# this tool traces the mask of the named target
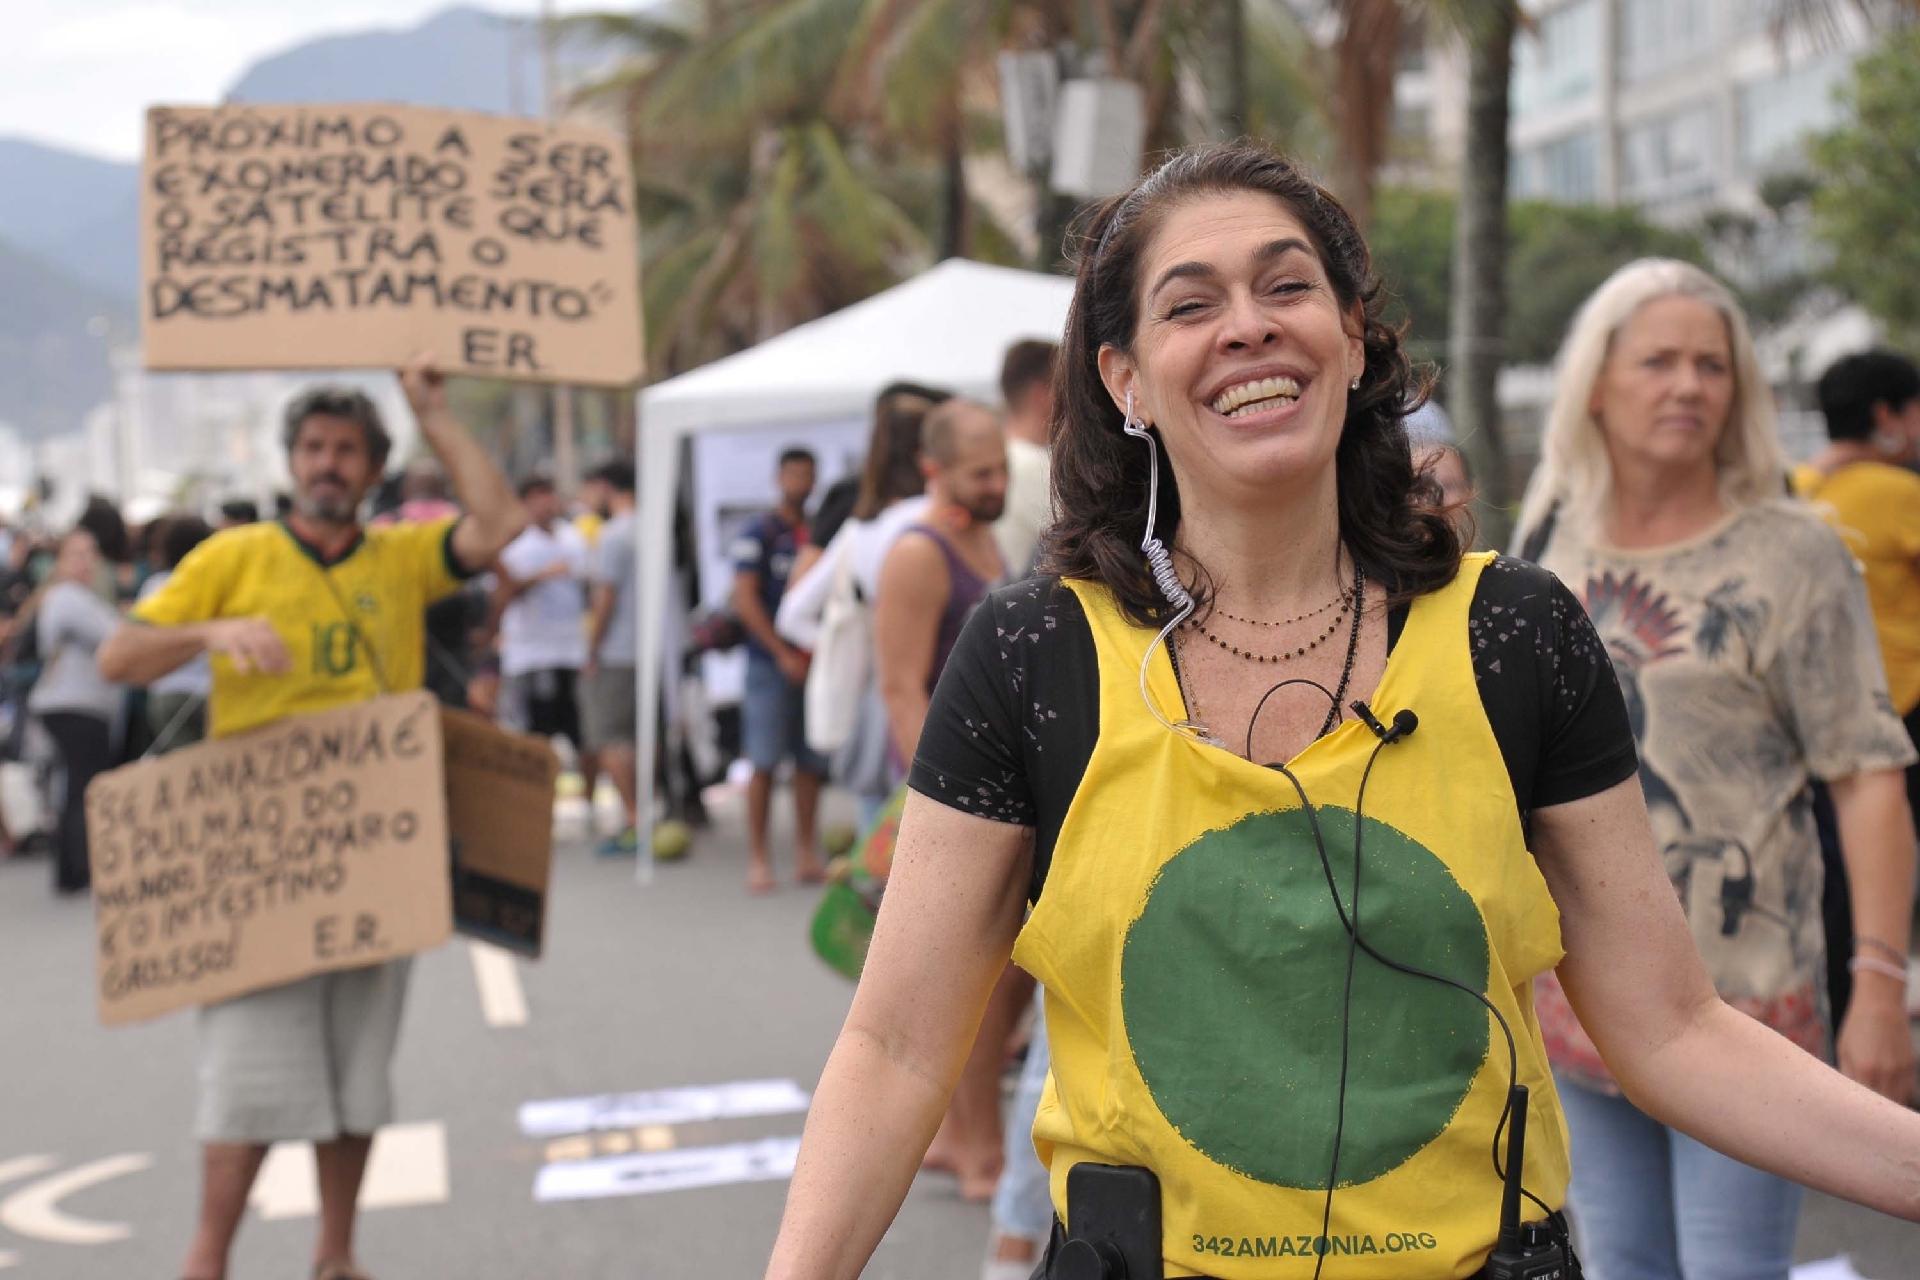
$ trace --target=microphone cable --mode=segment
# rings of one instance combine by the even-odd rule
[[[1350,919],[1335,881],[1318,813],[1297,776],[1282,762],[1268,765],[1292,784],[1308,822],[1332,901],[1349,941],[1341,1020],[1341,1060],[1336,1099],[1336,1122],[1333,1149],[1326,1185],[1314,1280],[1319,1280],[1330,1249],[1328,1233],[1342,1140],[1350,1059],[1351,997],[1357,954],[1362,952],[1388,969],[1453,988],[1473,998],[1490,1012],[1505,1039],[1509,1062],[1509,1090],[1491,1144],[1491,1165],[1503,1185],[1508,1175],[1500,1156],[1501,1141],[1512,1115],[1514,1085],[1518,1083],[1517,1042],[1505,1017],[1483,993],[1450,977],[1395,960],[1376,949],[1358,930],[1361,858],[1364,827],[1364,796],[1375,764],[1382,750],[1403,735],[1405,731],[1389,736],[1384,732],[1369,754],[1356,796],[1353,873],[1353,914]],[[1521,1193],[1543,1212],[1556,1238],[1572,1252],[1564,1216],[1522,1186]]]

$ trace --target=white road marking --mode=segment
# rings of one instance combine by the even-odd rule
[[[799,1137],[776,1137],[752,1142],[609,1157],[545,1166],[538,1174],[534,1190],[535,1201],[544,1202],[640,1195],[741,1183],[784,1180],[792,1176],[801,1142]]]
[[[565,1135],[600,1129],[671,1125],[728,1118],[762,1117],[806,1112],[811,1096],[792,1080],[774,1079],[737,1082],[522,1103],[518,1119],[524,1134],[536,1137]]]
[[[36,1175],[53,1166],[55,1162],[52,1157],[44,1155],[34,1155],[0,1161],[0,1184]],[[6,1269],[17,1265],[19,1261],[18,1255],[9,1251],[0,1250],[0,1269]]]
[[[56,1162],[53,1157],[45,1155],[32,1155],[0,1161],[0,1183],[15,1181],[36,1175],[54,1166]]]
[[[53,1243],[77,1245],[95,1245],[126,1239],[132,1232],[126,1224],[90,1221],[62,1212],[58,1206],[62,1199],[92,1186],[149,1168],[153,1157],[143,1153],[128,1153],[97,1160],[33,1183],[0,1202],[0,1223],[16,1234]]]
[[[1843,1256],[1825,1260],[1794,1265],[1790,1272],[1790,1280],[1868,1280],[1854,1268],[1849,1258]]]
[[[508,952],[489,943],[475,941],[468,944],[483,1016],[489,1027],[523,1027],[528,1022],[528,1011],[515,957]]]
[[[444,1124],[438,1122],[388,1126],[378,1131],[358,1203],[363,1210],[388,1209],[443,1203],[450,1198]],[[314,1216],[318,1211],[318,1195],[311,1143],[277,1143],[268,1154],[250,1196],[250,1204],[264,1220]]]
[[[55,1166],[56,1162],[54,1157],[46,1155],[32,1155],[0,1161],[0,1184],[10,1182],[37,1175]]]

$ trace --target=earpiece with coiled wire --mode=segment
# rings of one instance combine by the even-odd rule
[[[1146,650],[1140,665],[1140,689],[1142,698],[1151,714],[1171,731],[1187,735],[1207,744],[1222,745],[1204,726],[1189,719],[1171,721],[1159,708],[1149,693],[1148,674],[1155,649],[1168,643],[1171,633],[1192,615],[1196,607],[1194,599],[1179,578],[1168,549],[1156,533],[1158,492],[1160,477],[1157,442],[1150,429],[1137,418],[1134,409],[1134,392],[1129,388],[1125,398],[1123,432],[1145,442],[1149,452],[1148,498],[1146,523],[1141,548],[1157,588],[1176,611]]]

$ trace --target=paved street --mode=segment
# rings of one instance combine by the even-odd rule
[[[369,1186],[361,1255],[380,1280],[414,1277],[755,1277],[764,1261],[786,1189],[784,1179],[660,1190],[661,1184],[779,1170],[783,1145],[802,1125],[774,1087],[693,1098],[675,1094],[585,1136],[524,1134],[519,1113],[523,1102],[739,1082],[790,1080],[811,1090],[852,990],[811,956],[803,935],[813,895],[789,889],[763,900],[743,894],[744,850],[737,813],[725,812],[686,863],[662,867],[653,888],[634,886],[631,863],[595,860],[570,824],[550,912],[551,953],[537,965],[482,959],[462,940],[418,961],[398,1068],[403,1127],[388,1136]],[[192,1019],[179,1015],[111,1032],[96,1025],[91,998],[90,907],[51,899],[44,859],[0,864],[0,935],[8,995],[0,1009],[0,1267],[7,1279],[112,1280],[172,1275],[193,1209],[196,1153],[189,1139]],[[986,1214],[957,1200],[949,1179],[924,1178],[867,1275],[878,1280],[970,1280],[977,1275]],[[304,1277],[312,1204],[297,1161],[274,1162],[236,1255],[235,1280]],[[1810,1207],[1800,1241],[1806,1259],[1848,1252],[1872,1280],[1915,1276],[1920,1230],[1822,1200]],[[574,1169],[573,1185],[610,1182],[598,1161],[624,1161],[623,1195],[537,1203],[535,1182],[550,1163]],[[715,1110],[760,1114],[686,1120]]]
[[[524,993],[525,1025],[490,1027],[469,946],[463,939],[417,961],[397,1069],[402,1121],[411,1126],[398,1158],[375,1156],[376,1173],[393,1172],[383,1198],[423,1202],[366,1213],[361,1256],[379,1280],[410,1277],[750,1277],[763,1267],[785,1195],[785,1180],[560,1203],[535,1203],[534,1183],[550,1154],[573,1158],[670,1144],[673,1151],[798,1136],[801,1114],[632,1127],[559,1146],[522,1135],[516,1115],[524,1101],[740,1081],[791,1079],[810,1091],[846,1009],[852,987],[813,958],[804,939],[813,895],[790,889],[760,900],[743,893],[744,845],[737,820],[703,839],[688,862],[664,867],[650,890],[633,884],[631,861],[597,861],[578,838],[560,850],[546,959],[513,965]],[[195,1151],[190,1141],[193,1020],[179,1014],[135,1027],[103,1030],[93,1017],[89,906],[51,898],[44,859],[0,864],[0,933],[8,996],[0,1007],[0,1272],[10,1280],[100,1280],[172,1275],[194,1210]],[[963,1280],[976,1276],[987,1222],[984,1210],[959,1203],[950,1179],[928,1178],[916,1190],[869,1276]],[[311,1216],[249,1221],[236,1256],[235,1280],[305,1277]],[[15,1194],[55,1175],[117,1156],[128,1171],[60,1198],[52,1228]],[[20,1231],[37,1226],[47,1234],[116,1235],[96,1243],[57,1243]],[[303,1198],[278,1178],[280,1206]],[[432,1175],[444,1142],[444,1192]],[[36,1155],[50,1158],[43,1170],[16,1163]]]

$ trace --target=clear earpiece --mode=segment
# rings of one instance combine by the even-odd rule
[[[1210,745],[1223,745],[1202,725],[1189,719],[1173,722],[1157,706],[1149,692],[1149,671],[1155,648],[1168,644],[1171,633],[1194,613],[1196,603],[1177,575],[1169,550],[1156,534],[1159,473],[1157,441],[1148,428],[1134,414],[1134,393],[1129,388],[1125,400],[1123,431],[1128,435],[1146,442],[1149,454],[1149,490],[1146,523],[1141,549],[1157,587],[1176,611],[1143,655],[1139,676],[1141,696],[1151,714],[1169,729]]]

